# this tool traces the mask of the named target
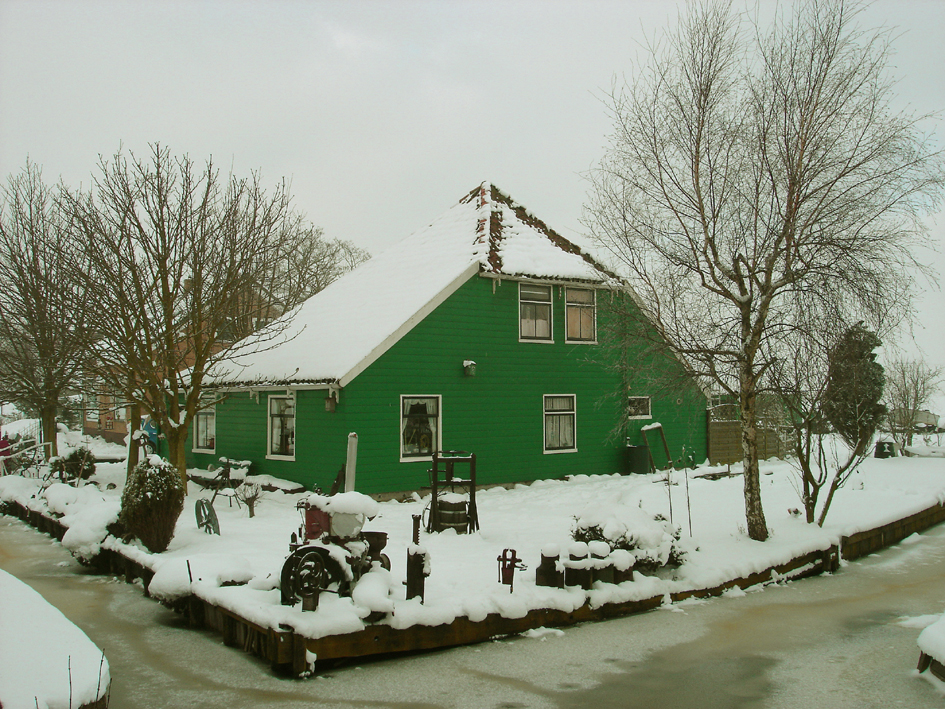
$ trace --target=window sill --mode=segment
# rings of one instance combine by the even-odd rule
[[[597,345],[599,341],[595,339],[593,340],[576,340],[566,339],[565,342],[566,344],[587,345]]]
[[[193,448],[192,451],[193,453],[206,454],[215,454],[215,449],[207,449]]]
[[[554,340],[552,339],[523,338],[519,337],[519,343],[527,343],[550,344],[554,344]]]
[[[640,416],[629,416],[628,415],[627,420],[652,420],[652,415],[642,415]]]
[[[577,447],[572,449],[564,449],[544,450],[542,454],[552,454],[573,453],[578,453]]]
[[[268,454],[264,457],[268,460],[272,460],[294,462],[295,460],[295,455],[290,456],[282,455]]]

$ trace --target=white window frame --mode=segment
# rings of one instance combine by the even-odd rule
[[[650,396],[627,396],[627,416],[628,420],[647,420],[652,419],[652,401]],[[643,415],[630,415],[629,410],[630,400],[646,400],[647,404],[647,414]]]
[[[565,342],[577,344],[597,344],[597,323],[596,319],[597,309],[597,290],[592,288],[570,287],[565,286]],[[592,328],[593,332],[590,338],[569,338],[572,307],[580,312],[584,310],[590,310],[592,319]],[[577,303],[571,303],[568,298],[569,291],[580,291],[591,292],[592,300],[591,304]]]
[[[577,427],[576,394],[544,394],[542,400],[542,446],[544,454],[574,453],[578,451],[577,442]],[[569,448],[548,448],[547,443],[548,427],[549,417],[570,417],[572,422],[572,437],[573,445]],[[548,410],[548,400],[555,398],[563,398],[565,397],[570,398],[572,402],[572,406],[570,410]]]
[[[193,445],[192,448],[193,452],[202,453],[215,453],[216,425],[215,406],[211,406],[200,410],[194,415],[192,438]],[[199,427],[198,423],[201,418],[206,418],[212,415],[214,423],[213,447],[201,447],[198,445],[199,431]]]
[[[267,444],[266,459],[277,460],[294,461],[297,439],[297,403],[295,395],[286,395],[272,395],[268,396],[266,413],[267,431]],[[280,454],[272,452],[273,448],[272,433],[273,429],[272,404],[274,400],[291,400],[293,405],[292,426],[292,454]]]
[[[98,393],[87,393],[86,396],[85,409],[85,413],[84,417],[86,421],[93,421],[97,423],[100,418],[100,401]]]
[[[398,431],[400,462],[432,461],[432,454],[409,454],[405,452],[404,441],[404,434],[407,421],[404,411],[404,403],[406,399],[435,399],[437,403],[436,428],[436,441],[433,442],[434,450],[442,451],[443,408],[442,395],[436,394],[413,394],[411,395],[400,395]]]
[[[554,288],[551,284],[529,283],[519,282],[518,313],[517,311],[519,340],[520,342],[541,343],[554,343],[554,309],[553,305],[554,297]],[[547,305],[549,313],[548,323],[549,325],[549,334],[547,338],[543,337],[530,337],[523,335],[522,329],[523,319],[522,309],[525,303],[530,303],[538,305]],[[532,300],[523,298],[522,287],[548,288],[549,299],[545,301]]]

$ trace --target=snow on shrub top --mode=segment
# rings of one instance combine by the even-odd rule
[[[59,515],[63,515],[68,512],[68,508],[76,503],[79,497],[79,490],[73,486],[62,483],[53,483],[41,494],[46,500],[47,505],[52,512]],[[83,488],[84,491],[93,488]]]
[[[587,507],[576,517],[576,530],[587,530],[595,527],[599,528],[604,539],[610,542],[612,547],[625,540],[633,541],[636,547],[644,549],[656,549],[670,536],[661,521],[656,520],[648,513],[639,507],[616,500],[597,502]]]
[[[677,545],[679,534],[677,529],[663,518],[651,515],[635,504],[624,502],[620,497],[609,501],[599,501],[589,505],[576,517],[572,533],[575,540],[593,544],[606,542],[612,549],[629,551],[635,558],[635,566],[642,570],[652,570],[668,564],[681,565],[685,553]]]

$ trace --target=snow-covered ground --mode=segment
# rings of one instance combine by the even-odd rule
[[[103,652],[92,643],[86,635],[57,609],[45,601],[39,593],[4,571],[0,570],[0,705],[5,709],[66,709],[90,704],[106,695],[110,681],[109,666]]]
[[[396,627],[445,624],[462,615],[476,621],[494,612],[514,619],[540,607],[569,611],[582,605],[643,599],[689,589],[713,587],[837,543],[839,538],[901,518],[945,500],[945,466],[939,457],[908,458],[868,459],[836,497],[824,528],[806,524],[793,510],[800,508],[797,477],[789,463],[774,460],[762,463],[762,496],[771,536],[764,544],[750,540],[745,532],[741,475],[710,480],[703,475],[726,470],[704,466],[693,472],[674,472],[669,488],[663,475],[581,476],[477,492],[480,532],[469,535],[421,533],[420,543],[430,556],[431,574],[426,580],[425,601],[405,600],[406,554],[411,541],[412,515],[421,514],[428,500],[418,495],[406,502],[386,501],[364,529],[387,532],[391,572],[376,568],[361,579],[352,598],[323,593],[316,612],[280,605],[279,578],[291,535],[301,522],[296,504],[302,495],[270,491],[257,506],[255,518],[226,498],[218,497],[215,504],[222,535],[210,535],[196,528],[194,502],[209,494],[192,485],[169,549],[160,555],[105,535],[105,526],[117,516],[124,473],[124,464],[100,464],[93,479],[99,484],[73,488],[57,482],[43,489],[39,480],[9,476],[0,479],[0,499],[14,500],[59,517],[70,529],[62,543],[79,556],[93,554],[101,546],[118,549],[156,571],[149,591],[168,598],[192,593],[267,627],[289,626],[309,638],[360,630],[371,611],[386,613],[384,622]],[[680,528],[680,546],[687,552],[682,566],[649,574],[634,572],[633,580],[617,584],[596,584],[591,590],[536,586],[534,573],[542,551],[555,546],[566,555],[573,542],[571,534],[577,519],[634,532],[635,520],[661,514]],[[497,556],[512,548],[529,568],[517,572],[513,592],[498,582]]]

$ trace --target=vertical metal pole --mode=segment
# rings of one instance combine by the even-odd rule
[[[358,438],[357,433],[353,432],[348,435],[346,464],[345,473],[345,492],[355,491],[355,481],[357,456]]]
[[[419,597],[423,603],[425,582],[424,573],[424,555],[419,552],[419,534],[421,519],[421,515],[412,515],[413,523],[413,545],[407,550],[406,585],[406,600]]]

